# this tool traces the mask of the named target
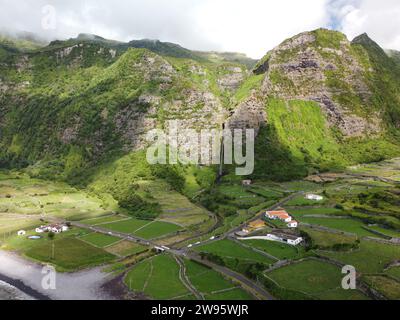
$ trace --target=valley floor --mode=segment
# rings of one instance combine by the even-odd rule
[[[329,300],[354,299],[400,299],[400,223],[399,158],[381,163],[354,167],[342,173],[317,175],[304,180],[281,183],[254,180],[250,186],[243,186],[241,181],[224,178],[212,191],[219,196],[210,199],[214,205],[212,214],[199,205],[194,204],[182,195],[159,187],[157,196],[164,201],[165,210],[174,220],[164,216],[155,220],[144,220],[104,206],[100,198],[62,184],[32,179],[18,173],[0,175],[0,299],[28,299],[23,293],[1,282],[7,282],[35,299],[75,300],[130,299],[162,299],[175,300],[188,299],[235,300],[258,299],[325,299]],[[245,240],[236,234],[261,219],[261,226],[250,231],[251,236],[264,236],[273,231],[302,236],[305,241],[296,247],[281,243],[262,240]],[[52,238],[46,234],[35,240],[30,239],[44,220],[48,223],[70,221],[70,229]],[[349,264],[356,268],[361,286],[352,293],[341,288],[342,273],[340,268]],[[265,219],[265,212],[278,209],[286,210],[299,223],[298,228],[289,230],[286,223]],[[44,290],[41,283],[43,278],[41,263],[50,263],[57,268],[56,290]],[[324,200],[316,201],[306,198],[307,194],[320,195]],[[24,236],[17,236],[17,230],[26,229]],[[218,214],[218,225],[210,216]],[[191,216],[196,217],[194,225],[189,224]]]

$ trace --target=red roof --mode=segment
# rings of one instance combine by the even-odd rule
[[[267,213],[270,217],[274,217],[278,218],[282,220],[285,220],[292,217],[284,210],[280,210],[278,211],[268,211]]]

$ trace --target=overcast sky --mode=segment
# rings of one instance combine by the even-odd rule
[[[285,39],[303,31],[324,27],[340,30],[347,34],[350,40],[357,35],[366,32],[383,47],[400,50],[400,0],[219,0],[33,0],[0,0],[0,29],[31,31],[49,39],[61,39],[73,37],[80,33],[93,33],[107,38],[125,41],[146,38],[178,43],[189,49],[231,51],[243,52],[254,58],[259,58]]]

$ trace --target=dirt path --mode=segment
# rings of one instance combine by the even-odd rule
[[[197,300],[205,300],[205,298],[192,284],[187,276],[186,271],[186,267],[184,263],[180,257],[175,256],[175,259],[178,264],[180,267],[179,277],[181,281],[190,292],[195,296]]]

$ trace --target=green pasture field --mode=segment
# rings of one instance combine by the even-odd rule
[[[110,253],[115,255],[124,257],[138,254],[146,251],[150,249],[149,248],[129,241],[123,240],[105,248],[106,251]]]
[[[238,244],[230,240],[220,240],[202,246],[196,247],[195,250],[199,252],[203,252],[215,254],[225,258],[232,259],[237,259],[241,260],[259,262],[267,264],[274,263],[273,259],[267,257],[257,252],[253,251]]]
[[[149,220],[141,220],[134,218],[132,218],[128,220],[119,221],[105,224],[101,226],[102,228],[111,230],[112,231],[124,233],[128,234],[132,234],[139,229],[153,222]]]
[[[378,232],[390,237],[396,238],[400,238],[400,231],[399,231],[392,229],[385,228],[378,226],[368,226],[368,229],[370,229]]]
[[[391,263],[398,260],[400,256],[400,246],[393,245],[371,241],[365,241],[361,240],[360,249],[353,250],[349,252],[335,252],[317,251],[322,255],[332,258],[345,264],[354,266],[360,272],[373,274],[382,273],[386,266]]]
[[[345,215],[343,211],[339,209],[328,207],[321,207],[323,208],[317,207],[319,208],[288,208],[287,211],[288,212],[295,217],[299,217],[311,215],[327,215],[338,216]]]
[[[118,232],[134,235],[146,239],[150,239],[157,238],[163,236],[182,230],[182,227],[171,223],[160,221],[141,220],[134,218],[132,219],[109,223],[100,225],[101,227],[107,229]]]
[[[249,294],[229,281],[224,279],[222,275],[211,269],[199,264],[199,263],[188,260],[185,261],[186,269],[186,273],[192,285],[208,300],[222,300],[226,299],[233,300],[249,300],[253,299]]]
[[[265,252],[275,257],[279,260],[297,259],[301,257],[303,253],[302,247],[296,247],[277,242],[272,241],[260,240],[242,240],[243,244],[256,248]]]
[[[158,221],[155,221],[150,224],[147,225],[141,229],[134,232],[134,235],[146,239],[152,239],[171,234],[183,229],[181,227],[175,224]]]
[[[343,275],[338,267],[324,262],[313,260],[307,260],[297,263],[274,270],[266,274],[266,277],[273,280],[277,285],[283,288],[303,293],[311,298],[316,299],[345,300],[364,299],[367,299],[360,291],[350,291],[342,289],[341,286]]]
[[[116,222],[129,219],[130,218],[126,216],[116,215],[108,215],[110,216],[106,216],[97,218],[88,219],[80,221],[79,222],[86,225],[94,226],[99,225]]]
[[[117,242],[121,241],[121,239],[119,238],[108,235],[103,234],[94,232],[84,236],[80,237],[79,239],[85,242],[87,242],[95,246],[100,248],[104,248],[109,246]]]
[[[362,222],[361,221],[349,218],[324,218],[302,217],[298,217],[300,222],[307,223],[312,225],[321,226],[341,231],[354,234],[360,237],[375,236],[375,234],[364,229],[367,225]]]
[[[37,261],[49,263],[55,265],[57,270],[70,272],[85,268],[92,267],[110,262],[115,259],[115,256],[101,249],[74,238],[64,238],[56,240],[44,242],[27,250],[24,255]]]
[[[363,280],[370,286],[374,289],[383,294],[387,299],[392,300],[400,300],[400,281],[395,280],[386,276],[380,275],[367,275],[362,277]]]
[[[396,278],[400,281],[400,267],[393,267],[386,271],[386,273]]]
[[[127,275],[124,281],[130,290],[142,293],[154,299],[159,299],[163,300],[170,299],[177,299],[180,297],[185,297],[190,295],[190,293],[181,281],[179,277],[179,266],[173,257],[166,255],[160,255],[141,262],[135,266],[133,268]]]
[[[102,249],[80,240],[78,238],[88,236],[89,231],[77,228],[73,228],[66,232],[55,235],[54,239],[50,240],[47,234],[40,234],[41,238],[37,240],[30,240],[28,237],[32,235],[39,235],[32,231],[28,231],[26,236],[21,236],[13,235],[5,240],[1,247],[2,249],[16,252],[30,259],[44,263],[50,263],[54,265],[58,271],[65,272],[70,272],[85,268],[91,267],[109,262],[115,259],[115,255],[110,254]],[[54,257],[53,254],[53,245],[54,247]]]
[[[306,227],[301,227],[301,230],[305,231],[312,239],[314,245],[323,248],[330,248],[335,245],[340,244],[353,244],[357,241],[357,236],[353,236],[322,231]]]
[[[301,195],[297,197],[296,197],[288,202],[287,201],[286,206],[297,206],[301,207],[302,206],[318,206],[325,205],[328,201],[329,200],[324,197],[324,200],[320,201],[309,200],[305,198],[305,195]]]

